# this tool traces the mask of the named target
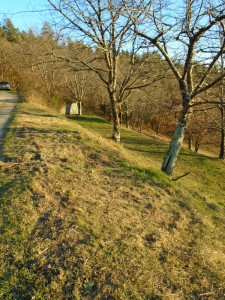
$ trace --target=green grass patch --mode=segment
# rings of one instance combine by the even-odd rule
[[[225,199],[225,181],[221,180],[225,175],[225,165],[223,161],[217,158],[195,153],[184,147],[180,152],[173,176],[175,178],[188,172],[191,174],[180,180],[187,189],[200,192],[206,196],[209,194],[213,201],[225,203],[222,199]],[[168,143],[162,141],[162,140],[146,136],[147,135],[140,134],[134,131],[121,128],[121,143],[125,149],[129,150],[133,157],[138,157],[140,162],[141,167],[154,170],[158,173],[157,172],[160,170],[163,159],[168,148]],[[83,116],[81,117],[76,117],[75,121],[86,128],[90,129],[105,137],[109,137],[112,130],[112,124],[102,119],[103,125],[101,127],[101,118],[90,116]]]
[[[151,179],[154,182],[159,183],[166,188],[167,186],[171,186],[172,183],[171,182],[170,178],[164,173],[163,172],[153,168],[146,168],[130,165],[129,163],[122,161],[120,161],[119,164],[122,168],[123,167],[119,172],[134,172],[136,175],[136,177],[142,180],[147,180]]]

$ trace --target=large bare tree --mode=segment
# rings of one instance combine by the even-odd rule
[[[220,27],[225,35],[223,23],[225,19],[225,3],[221,0],[183,0],[178,2],[155,0],[149,5],[139,22],[134,19],[135,28],[135,32],[152,45],[156,47],[159,52],[164,58],[178,82],[181,96],[182,109],[179,116],[177,125],[171,140],[169,148],[162,165],[162,170],[170,175],[172,174],[184,136],[186,125],[192,113],[192,107],[209,101],[201,101],[200,96],[220,82],[225,76],[224,68],[221,68],[220,59],[225,50],[225,41],[220,39],[218,33]],[[127,5],[127,12],[131,11],[129,5]]]
[[[99,77],[106,88],[110,99],[113,124],[113,132],[112,137],[116,142],[120,142],[120,121],[119,114],[123,103],[127,101],[130,96],[132,91],[149,85],[162,75],[152,70],[147,74],[146,70],[144,67],[144,61],[137,60],[137,54],[141,47],[138,43],[138,36],[132,29],[134,21],[140,17],[143,9],[152,1],[147,2],[142,0],[136,5],[136,9],[127,14],[127,8],[123,0],[47,0],[59,17],[58,21],[61,27],[71,30],[74,39],[79,40],[93,49],[95,49],[95,55],[89,57],[87,56],[80,61],[83,70],[87,70],[94,71]],[[121,60],[121,54],[125,49],[129,51],[127,58],[129,61],[125,68]],[[77,61],[73,60],[67,56],[67,57],[56,54],[59,58],[64,59],[72,65],[78,66]]]

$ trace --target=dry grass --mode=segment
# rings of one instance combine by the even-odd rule
[[[26,104],[19,106],[17,115],[6,138],[4,149],[5,158],[1,165],[0,179],[1,183],[0,195],[2,216],[1,229],[0,299],[120,299],[171,300],[194,299],[224,299],[224,276],[225,262],[222,226],[224,219],[221,209],[202,208],[202,195],[170,181],[160,172],[135,166],[144,159],[137,155],[133,156],[125,147],[113,143],[52,112]]]

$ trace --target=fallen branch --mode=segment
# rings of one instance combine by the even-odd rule
[[[187,172],[182,175],[172,179],[172,181],[176,181],[190,174],[190,172]]]

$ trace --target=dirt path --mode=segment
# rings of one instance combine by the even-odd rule
[[[9,121],[13,111],[18,101],[18,96],[5,91],[0,91],[0,139],[2,139],[6,129],[6,127]]]

